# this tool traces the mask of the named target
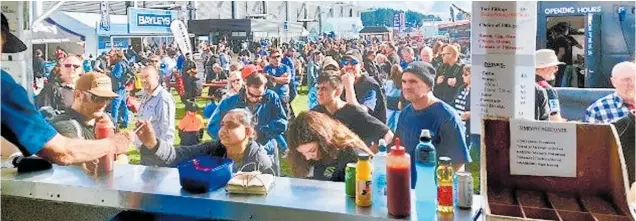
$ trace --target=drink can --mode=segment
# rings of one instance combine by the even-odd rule
[[[351,197],[355,197],[356,193],[356,163],[349,163],[346,165],[345,174],[345,192],[347,196]]]
[[[473,202],[473,178],[471,172],[457,172],[455,176],[454,182],[456,194],[455,192],[455,204],[461,209],[471,209]]]

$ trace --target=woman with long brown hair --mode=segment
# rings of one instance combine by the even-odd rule
[[[343,124],[322,113],[312,111],[300,113],[289,125],[288,134],[289,152],[287,157],[289,161],[292,171],[295,177],[343,182],[345,178],[344,174],[347,163],[357,162],[357,153],[366,153],[373,156],[372,152],[360,138]]]
[[[399,117],[400,111],[405,105],[406,101],[402,95],[402,76],[403,70],[399,64],[394,64],[391,69],[390,79],[385,82],[383,87],[387,102],[387,121],[386,123],[392,131],[396,131]]]

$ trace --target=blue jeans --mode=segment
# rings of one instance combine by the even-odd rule
[[[117,97],[113,99],[111,106],[111,113],[113,122],[117,125],[120,121],[120,117],[122,118],[121,123],[122,126],[127,126],[129,121],[128,116],[128,108],[126,104],[126,99],[127,95],[125,91],[122,90],[117,92],[118,96]]]

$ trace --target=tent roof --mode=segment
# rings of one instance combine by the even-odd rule
[[[386,33],[390,32],[388,28],[380,26],[376,26],[378,27],[365,27],[358,33]]]

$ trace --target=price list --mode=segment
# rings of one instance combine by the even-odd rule
[[[534,82],[535,78],[534,61],[534,54],[536,42],[536,2],[473,2],[472,39],[471,44],[472,54],[472,78],[471,115],[499,119],[517,118],[534,119]],[[481,131],[481,118],[471,118],[471,132],[479,134]]]

